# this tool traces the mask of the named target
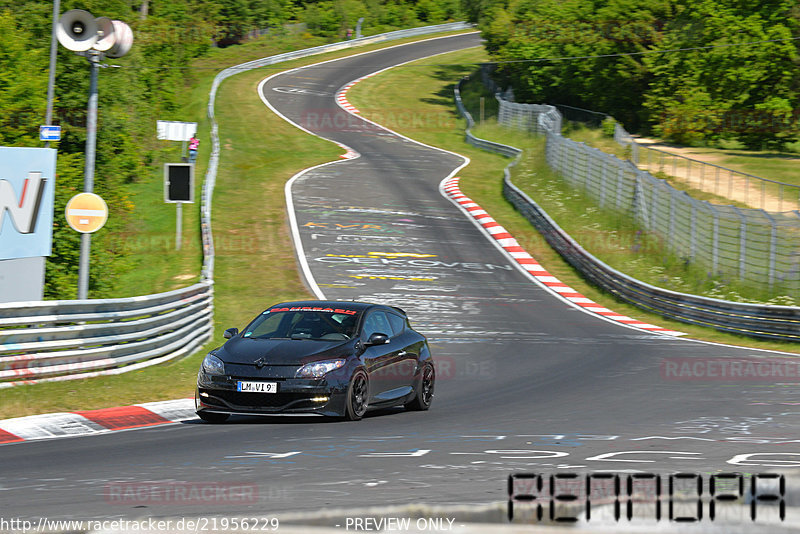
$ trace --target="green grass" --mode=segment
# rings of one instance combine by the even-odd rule
[[[307,298],[311,295],[300,280],[287,224],[283,189],[286,181],[297,172],[312,165],[337,159],[343,150],[331,143],[304,133],[268,110],[255,92],[259,81],[277,71],[419,39],[407,39],[315,56],[233,76],[221,85],[215,105],[222,147],[212,212],[212,222],[216,249],[214,338],[201,351],[179,361],[116,376],[37,384],[6,389],[0,393],[0,419],[59,411],[82,410],[193,396],[196,371],[206,351],[222,343],[222,329],[234,326],[241,327],[260,311],[278,301]],[[163,204],[163,162],[157,162],[150,177],[136,185],[136,225],[142,232],[122,236],[141,255],[137,266],[120,281],[120,295],[144,294],[186,286],[198,280],[202,258],[199,243],[199,192],[210,152],[209,123],[205,117],[207,97],[215,72],[226,66],[286,51],[287,47],[303,48],[320,43],[299,38],[295,41],[256,42],[240,47],[231,47],[197,62],[197,78],[187,92],[186,108],[181,116],[167,119],[199,122],[201,144],[197,162],[195,204],[184,206],[184,246],[180,252],[174,252],[175,206]],[[180,157],[180,143],[175,143],[174,158]]]
[[[693,338],[758,348],[800,352],[796,344],[757,340],[719,332],[715,330],[668,320],[625,303],[586,283],[574,269],[549,247],[541,236],[502,196],[502,169],[509,163],[507,159],[474,148],[464,142],[465,121],[457,119],[452,93],[453,85],[461,76],[472,73],[474,63],[486,60],[485,52],[478,48],[437,57],[437,63],[453,65],[393,69],[359,83],[348,93],[348,98],[365,116],[380,121],[384,109],[414,110],[419,116],[447,118],[423,127],[405,124],[387,125],[414,139],[465,155],[471,159],[471,164],[460,171],[461,190],[480,204],[501,224],[550,272],[588,297],[619,312],[646,322],[685,332]],[[524,133],[501,128],[488,119],[483,125],[472,131],[477,135],[526,149],[525,160],[515,168],[515,175],[543,172],[539,187],[550,187],[554,196],[565,194],[549,205],[570,208],[577,198],[574,192],[561,190],[556,177],[544,173],[550,169],[532,166],[540,165],[543,159],[535,155],[542,141]],[[606,247],[613,255],[630,246],[612,238],[621,230],[602,231],[602,225],[587,225],[586,210],[584,205],[555,216],[559,224],[572,228],[566,221],[574,219],[577,226],[589,226],[588,232],[584,229],[584,237],[595,244],[594,249]],[[476,90],[470,82],[464,93],[466,104],[474,110]],[[536,201],[549,202],[535,189],[527,191]],[[648,241],[639,241],[640,249],[657,246]],[[633,238],[646,239],[631,232]]]

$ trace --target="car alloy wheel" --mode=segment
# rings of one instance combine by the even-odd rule
[[[368,391],[368,383],[367,378],[363,371],[357,371],[352,378],[348,387],[346,413],[346,419],[353,421],[361,419],[366,411],[367,407]]]
[[[419,411],[428,410],[432,402],[434,393],[435,379],[435,372],[432,364],[426,363],[423,368],[420,383],[415,396],[409,403],[405,404],[406,409]]]

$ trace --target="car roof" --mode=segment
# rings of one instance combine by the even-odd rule
[[[278,307],[323,307],[346,308],[359,311],[361,312],[373,307],[386,308],[399,312],[405,316],[405,312],[401,309],[396,307],[379,304],[357,301],[310,300],[305,301],[294,301],[278,303],[268,307],[267,309]]]

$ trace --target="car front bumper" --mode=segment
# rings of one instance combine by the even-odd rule
[[[321,415],[341,417],[345,414],[347,382],[331,381],[324,379],[315,380],[290,378],[282,379],[270,379],[228,376],[210,376],[201,371],[198,377],[195,399],[195,407],[198,412],[206,411],[219,413],[264,415],[312,413]],[[244,380],[249,381],[266,381],[278,383],[277,393],[241,392],[237,390],[237,383]]]

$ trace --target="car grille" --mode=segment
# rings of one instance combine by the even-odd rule
[[[312,403],[308,400],[310,395],[303,393],[279,393],[271,394],[244,392],[240,392],[228,390],[215,390],[208,393],[213,396],[220,399],[231,405],[256,408],[260,407],[267,408],[280,408],[296,401],[305,400],[306,402],[296,404],[291,407],[296,408],[311,406],[318,403]]]

